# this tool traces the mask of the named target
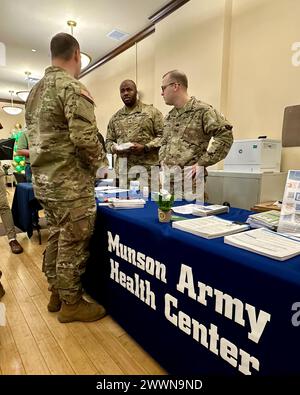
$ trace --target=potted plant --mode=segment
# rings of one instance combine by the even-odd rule
[[[6,175],[8,175],[8,171],[10,168],[11,167],[10,164],[3,164],[2,167],[5,174]]]
[[[157,196],[155,200],[158,206],[158,216],[159,222],[170,222],[172,213],[172,207],[174,200],[174,195],[171,194],[167,191],[162,190],[161,192],[157,194]]]

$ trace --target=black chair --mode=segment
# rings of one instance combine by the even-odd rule
[[[36,230],[38,234],[39,245],[40,244],[41,246],[41,234],[40,229],[41,231],[41,226],[39,220],[39,216],[38,211],[42,209],[42,207],[37,199],[34,199],[29,202],[29,207],[31,211],[32,219],[32,224],[33,230]]]

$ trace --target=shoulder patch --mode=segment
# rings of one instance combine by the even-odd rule
[[[86,90],[81,88],[80,92],[81,96],[82,96],[86,99],[93,104],[95,104],[93,99],[89,92]]]

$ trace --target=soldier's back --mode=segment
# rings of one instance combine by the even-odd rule
[[[69,124],[65,113],[76,107],[78,98],[82,89],[83,85],[62,69],[57,67],[48,67],[42,80],[36,84],[30,93],[26,105],[26,118],[30,150],[30,156],[36,197],[52,200],[72,200],[80,196],[91,196],[93,182],[90,172],[81,162],[76,154],[76,148],[70,138]]]

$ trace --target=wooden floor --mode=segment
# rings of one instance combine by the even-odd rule
[[[6,307],[6,326],[0,328],[0,375],[42,374],[46,375],[53,374],[71,375],[78,374],[122,374],[167,374],[109,315],[95,323],[83,323],[77,322],[66,324],[59,323],[57,319],[57,313],[49,313],[46,307],[49,296],[47,288],[47,283],[41,270],[41,256],[46,244],[47,230],[42,230],[42,245],[38,245],[38,239],[36,234],[29,240],[24,233],[18,234],[18,239],[24,249],[24,253],[19,255],[11,254],[6,237],[0,237],[0,267],[3,273],[2,281],[6,294],[1,301]],[[10,202],[14,191],[8,188]]]

